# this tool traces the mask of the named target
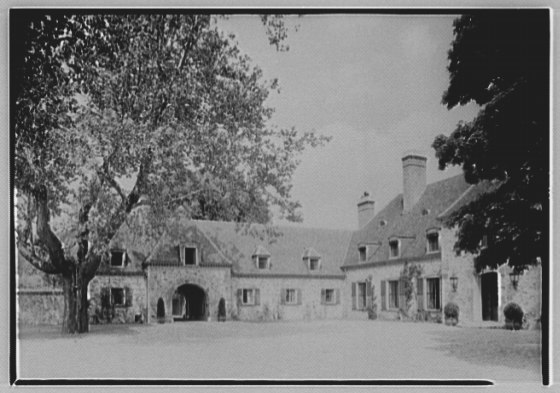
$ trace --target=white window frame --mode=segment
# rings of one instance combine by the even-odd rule
[[[336,304],[336,290],[333,288],[325,288],[325,296],[324,300],[325,304]],[[328,299],[328,295],[329,291],[332,295],[332,296],[330,300]]]
[[[386,300],[387,304],[386,305],[387,310],[398,310],[400,305],[399,304],[399,293],[400,289],[399,287],[400,283],[400,279],[396,279],[392,280],[387,280],[386,283],[387,289]],[[391,303],[391,295],[392,283],[396,283],[395,297],[396,303],[396,307],[392,304]]]
[[[440,276],[428,276],[424,278],[423,298],[426,300],[424,300],[425,308],[428,311],[440,311],[442,308],[442,280]],[[439,308],[431,308],[430,305],[430,300],[428,296],[429,291],[429,281],[436,279],[439,281],[439,282],[437,295],[439,300]]]
[[[126,250],[120,249],[113,249],[115,250],[111,250],[111,254],[109,263],[111,268],[124,268],[126,265]],[[119,265],[114,265],[112,264],[113,258],[113,253],[115,253],[118,252],[122,253],[121,260],[121,264]]]
[[[260,255],[256,255],[254,256],[255,260],[257,269],[262,270],[264,270],[269,269],[270,265],[270,256]],[[264,259],[266,261],[264,267],[261,267],[260,261]]]
[[[321,258],[319,257],[309,257],[307,258],[308,262],[308,269],[311,271],[320,270],[321,268]],[[312,268],[312,262],[315,261],[316,261],[316,268]]]
[[[438,230],[431,230],[426,233],[426,249],[428,254],[437,253],[441,251],[440,235]],[[438,237],[437,238],[437,249],[433,251],[430,247],[430,237],[434,236]]]
[[[126,288],[122,287],[111,287],[110,290],[110,297],[111,305],[119,307],[125,307],[126,305],[126,299],[127,297]],[[113,294],[113,290],[122,290],[122,303],[115,303]]]
[[[396,259],[400,258],[401,254],[401,243],[400,239],[396,238],[390,238],[388,243],[389,245],[389,259]],[[397,246],[397,254],[395,255],[394,256],[392,252],[392,248],[391,244],[396,242]]]
[[[286,289],[285,290],[285,296],[284,303],[287,305],[296,305],[297,303],[297,289],[292,288],[288,288]],[[293,294],[293,296],[289,296],[292,294]]]
[[[241,297],[241,301],[242,305],[246,306],[250,306],[255,305],[255,289],[253,288],[243,288],[242,291]]]
[[[183,266],[198,266],[199,264],[199,255],[198,248],[196,245],[192,244],[184,244],[180,245],[180,261]],[[194,249],[195,255],[195,259],[194,264],[186,264],[186,253],[185,251],[187,248],[192,249]]]

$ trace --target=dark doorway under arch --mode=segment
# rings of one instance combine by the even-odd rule
[[[488,272],[480,275],[481,281],[481,289],[482,311],[482,317],[483,321],[498,321],[498,276],[497,272]]]
[[[158,299],[157,306],[157,313],[156,313],[158,320],[163,320],[165,317],[165,305],[163,300],[161,297]]]
[[[206,319],[206,292],[200,287],[193,284],[185,284],[179,287],[178,287],[173,296],[172,303],[172,309],[173,319],[176,321],[198,321]]]

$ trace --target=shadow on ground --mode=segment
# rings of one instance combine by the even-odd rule
[[[39,339],[43,340],[54,339],[74,338],[93,336],[130,336],[140,334],[137,330],[138,328],[146,325],[104,324],[106,325],[90,325],[90,332],[83,334],[70,334],[62,333],[60,324],[56,326],[50,325],[26,326],[22,326],[18,328],[18,339]]]
[[[445,354],[474,364],[494,366],[499,365],[511,368],[541,372],[541,330],[532,330],[512,331],[503,329],[473,328],[457,328],[429,333],[438,345],[429,348],[444,352]]]

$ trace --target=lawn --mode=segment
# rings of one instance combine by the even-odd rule
[[[541,331],[509,331],[501,329],[462,328],[427,323],[412,323],[381,321],[314,321],[261,323],[239,322],[201,322],[143,325],[112,325],[94,326],[89,334],[74,336],[62,336],[55,327],[22,328],[19,333],[19,377],[24,378],[135,378],[182,379],[485,379],[495,381],[527,381],[540,382],[541,353],[540,349]]]

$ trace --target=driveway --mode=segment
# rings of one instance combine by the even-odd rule
[[[159,325],[114,325],[94,326],[89,334],[77,336],[61,336],[56,327],[24,328],[19,333],[19,377],[24,378],[73,378],[242,379],[485,379],[495,381],[520,381],[541,383],[540,331],[508,331],[501,329],[460,328],[428,323],[413,323],[382,321],[330,321],[257,323],[256,322],[190,322]]]

